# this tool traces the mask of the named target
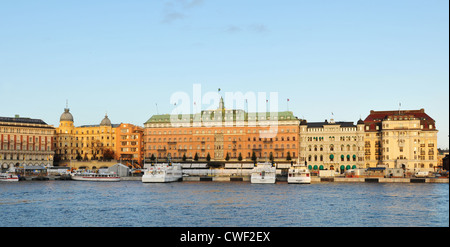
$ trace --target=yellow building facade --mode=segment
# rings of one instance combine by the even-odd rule
[[[365,134],[364,143],[365,151],[365,162],[367,167],[372,167],[383,166],[389,168],[403,168],[410,172],[421,171],[433,171],[438,167],[437,135],[438,131],[435,125],[435,121],[425,113],[424,109],[418,110],[386,111],[371,111],[369,116],[364,120]]]
[[[77,160],[91,160],[114,159],[114,155],[116,143],[116,129],[119,125],[113,125],[106,114],[104,118],[99,125],[87,125],[76,127],[74,124],[74,118],[67,107],[61,116],[59,126],[56,130],[54,145],[55,145],[55,154],[60,161]]]

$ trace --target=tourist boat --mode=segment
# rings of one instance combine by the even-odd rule
[[[83,181],[91,181],[110,182],[116,182],[120,181],[120,177],[117,175],[113,173],[103,173],[85,172],[78,172],[74,173],[70,174],[72,180]]]
[[[182,178],[182,169],[181,164],[177,163],[172,163],[168,162],[170,163],[159,163],[149,166],[148,168],[144,173],[142,177],[142,182],[145,183],[160,183],[180,181]]]
[[[306,166],[294,165],[288,171],[288,176],[287,181],[288,183],[305,184],[309,184],[311,183],[311,179],[310,172],[307,168]]]
[[[276,181],[276,167],[270,163],[259,163],[252,169],[251,176],[251,183],[264,184],[274,184]]]
[[[9,173],[0,173],[0,181],[17,182],[19,181],[19,177],[16,175]]]

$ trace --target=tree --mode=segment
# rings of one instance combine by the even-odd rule
[[[182,160],[185,162],[187,158],[186,155],[187,154],[183,154]]]
[[[194,160],[194,161],[198,161],[199,158],[197,153],[195,153]]]
[[[292,159],[289,151],[288,150],[286,160],[289,161]]]
[[[107,160],[109,161],[113,159],[114,159],[114,151],[110,149],[104,149],[103,154],[103,160]]]
[[[76,160],[81,161],[82,159],[82,158],[79,152],[77,150],[77,153]]]
[[[152,162],[155,161],[156,158],[153,153],[150,158],[150,159]]]
[[[238,160],[241,161],[243,160],[242,154],[240,153],[239,152]]]
[[[206,158],[206,159],[208,162],[212,159],[211,158],[209,151]]]
[[[253,150],[252,157],[251,158],[254,163],[256,163],[257,157],[256,158],[256,154]]]
[[[227,152],[225,160],[228,161],[229,161],[230,157],[229,153]]]
[[[269,160],[273,162],[274,160],[273,153],[271,152],[270,151]]]

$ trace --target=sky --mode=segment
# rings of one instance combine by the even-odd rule
[[[408,110],[424,108],[426,113],[434,119],[438,130],[438,148],[449,148],[449,2],[445,0],[382,0],[372,1],[350,0],[280,0],[276,1],[260,0],[168,0],[164,1],[124,0],[64,0],[0,1],[0,116],[38,118],[57,127],[67,101],[76,125],[99,124],[107,113],[113,123],[130,123],[142,126],[154,114],[172,113],[174,105],[169,99],[177,92],[183,92],[193,98],[195,84],[201,86],[201,95],[221,89],[221,93],[278,93],[278,111],[292,110],[295,116],[313,123],[333,118],[337,121],[356,121],[367,117],[372,110]],[[226,108],[233,108],[233,102],[225,101]]]

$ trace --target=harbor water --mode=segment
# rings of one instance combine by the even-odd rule
[[[270,184],[253,184],[246,182],[183,182],[160,184],[145,184],[138,181],[103,182],[57,181],[24,181],[13,183],[0,183],[0,227],[7,227],[348,227],[398,227],[449,227],[449,184],[379,183],[321,183],[305,185],[297,185],[284,183]]]

